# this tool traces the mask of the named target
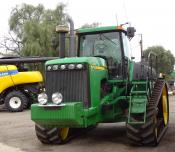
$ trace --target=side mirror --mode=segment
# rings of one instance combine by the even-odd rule
[[[136,57],[131,57],[131,60],[134,60],[135,58]]]
[[[127,30],[127,34],[128,38],[133,38],[135,35],[136,29],[133,27],[128,27]]]

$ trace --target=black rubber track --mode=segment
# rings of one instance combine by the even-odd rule
[[[145,124],[141,124],[135,125],[127,124],[127,135],[131,143],[135,145],[157,145],[157,141],[155,131],[156,126],[155,121],[156,113],[157,113],[155,109],[150,108],[150,110],[148,107],[146,118],[146,122]],[[134,121],[137,121],[135,118]]]
[[[162,117],[162,109],[159,108],[161,103],[161,98],[163,87],[166,87],[166,84],[164,80],[158,80],[155,85],[153,92],[148,105],[147,104],[146,120],[145,124],[126,124],[127,134],[129,140],[133,145],[137,145],[156,146],[162,137],[164,135],[160,133],[163,133],[168,124],[165,127],[164,125]],[[140,117],[138,115],[134,115],[131,119],[132,119],[137,122],[137,121],[139,122],[140,121]],[[167,101],[168,103],[168,99],[167,97]]]
[[[59,132],[58,128],[46,128],[40,125],[36,124],[35,127],[35,129],[37,137],[42,143],[47,144],[60,144],[61,142],[58,132]]]

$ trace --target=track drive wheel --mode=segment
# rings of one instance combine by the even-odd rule
[[[27,106],[28,100],[24,93],[20,92],[22,91],[17,91],[15,90],[13,91],[12,91],[6,95],[5,99],[4,103],[5,101],[5,105],[8,110],[8,111],[13,112],[19,112],[23,111],[26,106]]]
[[[55,128],[57,127],[51,128],[45,127],[38,124],[35,124],[35,129],[37,138],[44,144],[61,144],[65,143],[70,139],[72,132],[70,128]]]
[[[164,85],[162,91],[163,92],[160,92],[161,95],[158,101],[158,103],[156,107],[148,104],[147,109],[146,118],[146,122],[143,124],[126,124],[127,132],[128,139],[130,140],[131,144],[138,145],[148,145],[155,146],[157,145],[164,134],[167,128],[169,121],[169,105],[168,98],[167,89],[166,85]],[[140,117],[138,115],[134,117],[131,118],[136,122],[137,120],[138,122],[140,121]]]
[[[169,122],[169,104],[168,100],[169,102],[168,97],[167,88],[165,85],[162,92],[162,98],[161,96],[162,102],[162,112],[164,124],[164,126],[167,126]]]

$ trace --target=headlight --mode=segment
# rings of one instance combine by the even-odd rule
[[[52,95],[52,102],[56,104],[60,104],[62,102],[63,98],[62,94],[58,92],[54,93]]]
[[[69,64],[68,67],[68,69],[75,69],[75,64]]]
[[[66,69],[66,65],[62,65],[59,67],[63,70]]]
[[[47,66],[47,70],[49,71],[53,68],[51,66]]]
[[[54,65],[53,68],[53,70],[58,70],[58,65]]]
[[[38,95],[38,102],[43,105],[45,105],[47,102],[48,98],[46,93],[42,93]]]
[[[75,66],[79,69],[82,69],[83,68],[83,64],[78,64]]]

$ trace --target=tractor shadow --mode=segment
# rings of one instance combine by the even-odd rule
[[[127,144],[128,144],[128,141],[126,135],[126,130],[125,123],[111,123],[109,124],[100,124],[95,128],[89,131],[82,135],[80,135],[79,139],[81,139],[81,141],[88,142],[89,144],[92,143],[94,145],[98,145],[100,143],[106,143],[108,142],[116,144],[116,143]]]
[[[7,109],[6,109],[4,104],[3,104],[1,105],[0,106],[0,112],[8,112]]]
[[[120,145],[121,147],[121,145],[125,147],[125,146],[129,148],[134,148],[138,150],[142,150],[140,149],[144,147],[144,150],[148,150],[153,149],[155,150],[168,147],[171,147],[175,145],[175,124],[171,119],[168,129],[157,147],[155,146],[135,146],[130,143],[127,137],[126,130],[126,123],[117,123],[103,124],[99,124],[95,129],[91,130],[88,132],[75,139],[75,142],[73,144],[77,143],[78,144],[87,145],[84,143],[93,144],[93,146],[97,146],[100,144],[101,144]],[[167,148],[169,149],[171,148]]]

